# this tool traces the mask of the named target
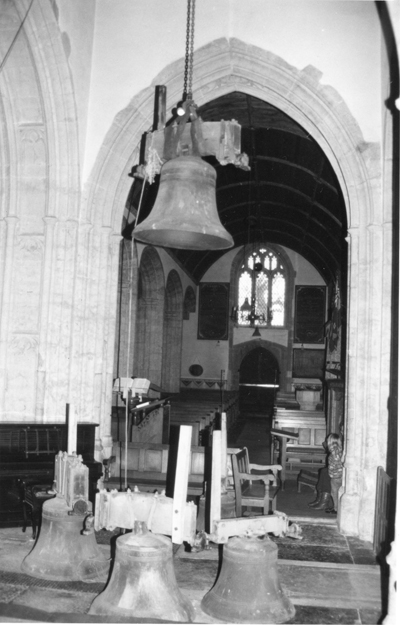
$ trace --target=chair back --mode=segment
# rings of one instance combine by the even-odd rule
[[[242,514],[242,481],[245,479],[241,477],[241,474],[249,473],[249,464],[248,451],[246,447],[234,454],[232,454],[232,466],[234,486],[235,490],[236,510],[236,516],[241,518]]]
[[[248,449],[245,447],[232,456],[232,462],[236,463],[238,473],[249,473],[249,462]]]
[[[248,506],[263,507],[264,514],[268,514],[269,506],[269,502],[271,502],[272,510],[276,510],[276,495],[279,489],[278,482],[279,481],[278,472],[282,470],[282,465],[260,465],[249,462],[249,457],[248,450],[246,447],[236,453],[232,454],[232,469],[234,481],[236,504],[236,517],[242,517],[242,505]]]

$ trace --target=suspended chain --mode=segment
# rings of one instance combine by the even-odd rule
[[[188,0],[187,11],[186,40],[185,60],[184,79],[184,98],[192,99],[192,87],[193,65],[194,39],[195,8],[195,0]]]

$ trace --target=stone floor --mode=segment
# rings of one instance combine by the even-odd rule
[[[387,580],[381,579],[381,571],[370,544],[339,533],[335,519],[321,511],[312,511],[307,505],[314,493],[306,487],[298,494],[295,475],[286,484],[285,490],[278,493],[278,509],[301,526],[302,540],[269,536],[278,546],[278,559],[274,567],[282,589],[297,610],[289,624],[326,624],[353,623],[368,625],[380,623],[382,619],[381,590]],[[29,528],[25,535],[20,528],[0,529],[0,622],[40,622],[77,623],[116,622],[114,618],[102,618],[88,614],[91,603],[107,584],[107,574],[93,581],[55,582],[35,578],[21,572],[22,561],[34,546]],[[211,544],[209,549],[193,553],[180,546],[174,553],[174,567],[176,579],[181,592],[194,606],[196,623],[222,623],[201,610],[201,600],[214,585],[223,561],[223,547]],[[264,419],[249,419],[239,424],[229,441],[230,446],[248,446],[251,461],[265,464],[269,462],[268,428]],[[112,558],[118,533],[103,531],[96,533],[97,542],[106,557]],[[117,622],[162,623],[171,622],[150,617],[138,619],[133,616],[127,621],[121,619]],[[268,571],[254,570],[254,585],[260,574],[269,575]],[[271,619],[265,618],[261,622],[268,624]],[[234,622],[232,617],[226,622]]]
[[[296,614],[288,623],[317,623],[322,624],[357,623],[369,625],[379,622],[381,615],[381,574],[370,545],[357,539],[340,535],[335,526],[301,523],[303,540],[270,537],[278,546],[277,574],[283,591],[290,599],[296,610]],[[93,582],[57,582],[38,579],[22,573],[21,564],[25,556],[32,550],[34,543],[30,538],[30,531],[23,535],[21,528],[0,529],[0,622],[117,622],[111,618],[94,617],[87,614],[92,601],[106,586],[107,576],[100,577]],[[194,606],[196,623],[221,623],[201,610],[201,599],[214,586],[223,557],[223,548],[211,543],[211,549],[192,554],[181,545],[174,555],[174,566],[177,583],[183,594]],[[95,535],[105,556],[109,557],[117,535],[104,530]],[[154,619],[136,619],[132,617],[128,622],[170,622]],[[261,571],[255,571],[255,584]]]

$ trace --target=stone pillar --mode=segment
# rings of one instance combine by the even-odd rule
[[[364,540],[373,541],[376,482],[376,467],[381,466],[386,467],[388,412],[391,326],[389,315],[391,298],[387,283],[391,275],[390,251],[391,247],[384,223],[349,229],[349,255],[348,336],[347,393],[346,398],[344,483],[340,493],[339,518],[340,531],[349,535],[357,535]]]
[[[46,383],[46,370],[48,366],[47,352],[48,352],[49,313],[51,297],[53,263],[55,228],[57,220],[54,216],[44,217],[45,227],[43,270],[41,306],[40,315],[40,326],[38,356],[38,361],[36,375],[35,415],[38,421],[43,420],[45,413]]]
[[[19,220],[17,216],[13,215],[5,218],[6,227],[5,237],[5,247],[3,271],[3,287],[1,311],[0,339],[0,417],[4,418],[5,404],[5,393],[7,378],[7,369],[6,365],[7,361],[8,341],[10,334],[9,321],[11,309],[12,285],[12,276],[16,231],[17,225]]]
[[[109,259],[107,281],[107,294],[105,316],[105,336],[104,355],[102,373],[99,437],[101,440],[103,458],[107,458],[111,455],[112,449],[111,419],[112,413],[112,407],[113,369],[115,341],[116,319],[116,302],[118,283],[119,245],[120,247],[121,236],[115,233],[110,233],[108,239],[108,247]]]

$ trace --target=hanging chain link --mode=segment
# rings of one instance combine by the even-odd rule
[[[188,0],[187,11],[186,38],[185,63],[184,76],[184,98],[192,99],[192,87],[193,65],[194,41],[195,8],[195,0]]]

